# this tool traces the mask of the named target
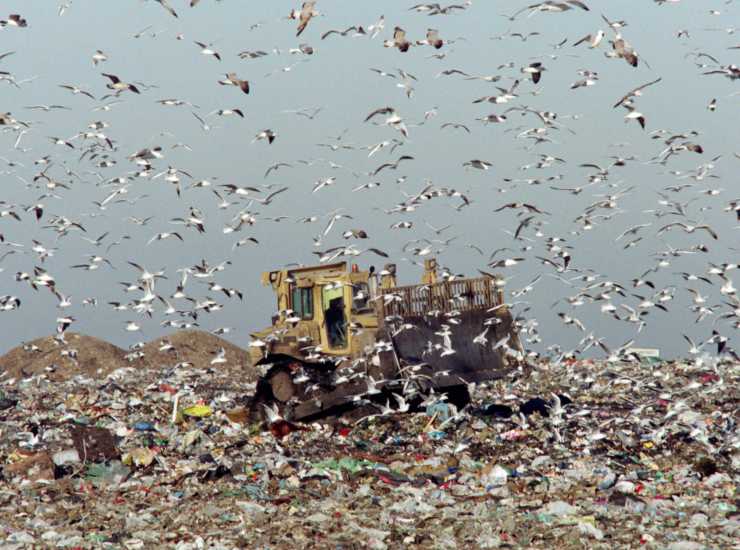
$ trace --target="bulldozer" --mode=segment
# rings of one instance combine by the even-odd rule
[[[396,264],[387,264],[379,273],[372,267],[364,271],[345,262],[263,272],[262,283],[270,286],[277,296],[277,312],[270,327],[251,334],[250,352],[253,364],[263,369],[250,405],[252,411],[260,415],[262,406],[278,410],[285,419],[307,421],[339,414],[358,405],[387,398],[393,392],[404,395],[437,392],[467,392],[468,384],[501,378],[522,359],[522,349],[512,317],[503,297],[503,279],[490,275],[474,278],[438,277],[436,260],[432,258],[424,261],[424,271],[420,285],[397,286]]]

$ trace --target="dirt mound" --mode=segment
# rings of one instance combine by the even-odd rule
[[[68,333],[64,336],[68,345],[60,344],[50,336],[37,339],[17,347],[0,357],[0,370],[4,379],[13,378],[22,378],[46,372],[50,380],[59,381],[68,379],[78,374],[101,378],[120,367],[132,366],[125,358],[126,352],[120,348],[101,339],[76,333]]]
[[[249,378],[253,379],[250,356],[247,351],[217,336],[207,332],[194,330],[183,330],[151,341],[141,350],[144,354],[143,360],[149,368],[155,368],[174,365],[178,363],[188,363],[197,368],[206,368],[211,367],[218,370],[241,371]],[[221,348],[225,351],[224,357],[226,361],[222,363],[210,364],[216,358]]]
[[[190,330],[178,332],[152,340],[141,349],[141,357],[130,362],[126,357],[130,352],[97,338],[76,333],[67,333],[65,337],[67,344],[61,344],[52,337],[43,337],[15,348],[0,358],[0,375],[3,379],[22,378],[46,372],[50,380],[61,381],[80,374],[95,378],[103,378],[115,370],[124,367],[151,370],[174,366],[179,363],[188,363],[197,368],[206,368],[237,373],[247,382],[257,379],[251,368],[249,353],[225,340],[207,332]],[[225,351],[225,363],[211,363],[222,347]],[[163,349],[163,343],[169,343],[173,349]]]

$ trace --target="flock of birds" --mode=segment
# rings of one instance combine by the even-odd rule
[[[199,327],[240,338],[252,326],[219,326],[217,313],[253,290],[259,277],[238,249],[288,246],[284,243],[313,234],[302,255],[302,264],[323,263],[366,254],[417,264],[426,256],[438,256],[446,279],[495,273],[502,275],[529,359],[546,355],[558,362],[602,350],[608,360],[624,360],[644,329],[679,325],[677,353],[701,361],[706,352],[739,359],[734,344],[740,324],[740,299],[732,280],[737,263],[740,204],[732,178],[719,188],[718,165],[737,174],[740,152],[707,149],[705,138],[723,120],[713,114],[722,108],[736,115],[740,67],[727,61],[740,47],[732,41],[736,28],[678,29],[672,38],[699,95],[708,79],[722,80],[725,97],[707,97],[706,109],[694,118],[704,124],[702,131],[654,128],[642,103],[649,94],[666,94],[664,77],[642,57],[629,20],[610,19],[590,1],[549,1],[525,5],[493,23],[510,29],[492,37],[450,36],[444,29],[450,18],[465,18],[472,25],[483,3],[470,0],[456,4],[421,3],[376,16],[371,24],[350,24],[319,11],[320,1],[305,1],[276,21],[247,21],[249,32],[262,28],[301,40],[287,51],[269,48],[227,52],[214,43],[155,29],[155,22],[129,36],[130,41],[182,40],[213,66],[214,78],[195,64],[186,78],[211,84],[212,105],[205,109],[183,98],[158,95],[165,82],[145,82],[101,69],[114,64],[104,44],[88,54],[95,86],[47,81],[49,103],[17,106],[0,114],[4,189],[0,204],[0,318],[5,326],[19,308],[47,308],[46,294],[55,296],[57,342],[66,347],[65,332],[82,318],[117,318],[135,359],[146,326],[181,329]],[[221,176],[200,176],[198,150],[151,121],[139,145],[124,142],[107,116],[145,101],[174,110],[217,144],[225,130],[213,121],[229,118],[245,125],[250,117],[250,100],[262,93],[265,78],[315,63],[325,49],[350,49],[361,39],[386,52],[388,67],[402,66],[411,58],[433,76],[412,73],[409,69],[365,67],[361,56],[353,59],[353,71],[371,71],[378,77],[377,104],[356,106],[356,126],[311,146],[328,157],[297,158],[287,149],[279,152],[283,160],[259,167],[260,177],[243,178],[242,158],[232,159]],[[583,118],[548,102],[548,83],[564,58],[581,58],[598,69],[580,69],[569,93],[585,94],[611,71],[620,71],[614,104],[600,105],[604,117],[622,117],[628,143],[613,143],[617,136],[603,136],[606,154],[599,158],[580,158],[577,126]],[[441,185],[423,176],[427,159],[444,153],[448,142],[468,136],[488,144],[489,157],[461,160],[455,167],[456,185]],[[484,73],[448,65],[466,62],[456,51],[469,45],[501,51],[516,43],[536,43],[546,53],[484,68]],[[33,61],[12,50],[0,54],[0,83],[18,90],[42,84],[42,77],[22,78],[17,72]],[[280,147],[288,122],[240,133],[246,155]],[[153,20],[198,17],[197,10],[215,9],[214,2],[154,0],[163,10],[146,13]],[[422,105],[423,117],[405,115],[417,106],[417,87],[459,80],[446,105]],[[143,248],[168,246],[173,258],[202,258],[174,267],[149,270],[138,257]],[[314,125],[333,118],[332,104],[280,110],[301,124]],[[528,23],[547,17],[555,34],[560,17],[582,29],[576,36],[559,37],[551,44]],[[59,110],[79,114],[79,125],[62,135],[48,135],[46,128]],[[34,22],[17,13],[0,20],[0,37],[32,31]],[[571,347],[542,338],[543,327],[557,323],[578,335]],[[285,54],[298,61],[260,77],[252,63]],[[532,161],[515,167],[496,151],[508,139]],[[719,30],[728,38],[721,48],[703,52],[695,38]],[[275,184],[281,176],[297,181],[309,167],[325,171],[308,190],[297,183]],[[69,296],[64,289],[69,278],[89,280],[89,296]],[[472,119],[457,119],[460,101],[494,111]],[[273,240],[255,237],[256,228],[289,220],[296,227],[266,232]],[[351,142],[353,134],[376,131],[383,139],[365,146]],[[327,212],[307,213],[302,201],[319,194]],[[617,348],[609,335],[616,325],[627,328],[631,338]],[[597,231],[603,235],[598,256],[581,241]],[[672,0],[655,0],[654,6],[669,23]],[[59,17],[70,17],[79,4],[68,0],[58,6]],[[249,287],[236,288],[223,282],[228,271]],[[174,200],[182,215],[166,218],[161,214]],[[232,255],[218,261],[201,259],[225,248]],[[657,173],[674,181],[663,188],[650,183]],[[380,86],[388,81],[401,91],[391,99]],[[368,172],[346,164],[378,161]],[[422,134],[434,144],[418,148],[413,138]],[[294,79],[310,89],[312,82],[305,72]],[[640,212],[627,209],[625,202],[639,198]],[[484,326],[475,343],[490,346]],[[223,349],[214,351],[216,365],[227,361]],[[84,262],[66,250],[86,248]],[[370,196],[379,197],[387,206],[372,209]],[[627,167],[639,173],[638,180],[619,174]],[[351,186],[350,201],[335,190]],[[421,21],[426,33],[406,32]],[[242,305],[234,307],[234,319],[244,318]],[[607,264],[591,263],[607,251]],[[172,164],[175,153],[190,164]],[[254,311],[257,324],[270,315]],[[474,227],[475,234],[460,233],[464,226]],[[706,17],[721,17],[721,10],[711,10]],[[20,200],[8,200],[9,187]],[[446,332],[448,352],[455,345]],[[208,234],[208,244],[193,237]]]

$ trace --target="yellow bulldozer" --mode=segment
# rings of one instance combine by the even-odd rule
[[[277,297],[277,312],[270,327],[252,334],[250,348],[254,365],[262,366],[264,374],[259,378],[251,409],[258,414],[262,405],[278,409],[288,420],[308,420],[340,413],[359,404],[386,399],[392,392],[421,395],[429,391],[467,391],[467,384],[500,378],[522,358],[522,349],[511,314],[503,299],[502,280],[494,276],[472,278],[438,277],[436,259],[426,259],[421,284],[397,287],[395,264],[387,264],[382,271],[360,270],[357,265],[343,262],[262,273],[262,284],[271,286]]]

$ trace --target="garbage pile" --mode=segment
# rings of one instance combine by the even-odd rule
[[[685,362],[575,362],[557,365],[540,364],[483,387],[470,387],[472,402],[460,409],[439,395],[429,395],[416,411],[401,413],[370,405],[364,418],[344,417],[313,424],[296,424],[270,414],[266,420],[251,418],[245,406],[255,384],[228,365],[188,365],[162,369],[120,368],[100,379],[80,374],[60,383],[41,372],[25,378],[0,376],[0,538],[3,548],[48,547],[73,548],[147,548],[463,548],[617,548],[638,547],[683,550],[733,547],[740,538],[738,391],[739,365],[703,358]]]

